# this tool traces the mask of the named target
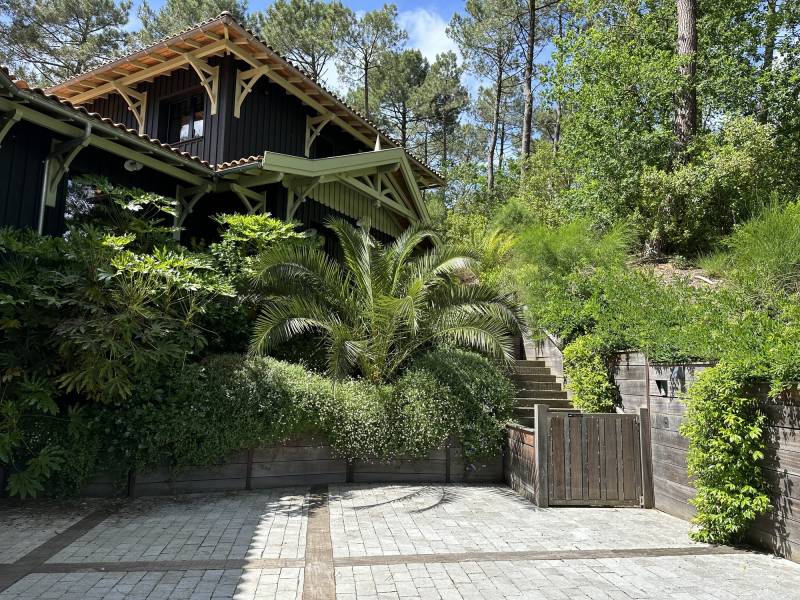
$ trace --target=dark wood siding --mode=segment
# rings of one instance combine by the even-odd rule
[[[212,57],[208,62],[221,65],[220,86],[216,116],[211,114],[210,100],[200,84],[200,80],[192,68],[179,69],[169,74],[160,76],[149,83],[143,83],[136,86],[139,91],[148,91],[145,133],[166,143],[171,143],[166,137],[166,107],[170,101],[175,100],[186,94],[201,91],[205,102],[204,134],[202,138],[174,144],[178,148],[213,164],[224,161],[221,151],[224,145],[224,132],[225,116],[232,101],[233,83],[230,67],[231,62],[229,58]],[[117,94],[112,94],[106,98],[97,100],[87,105],[87,109],[138,131],[138,125],[123,99]]]
[[[232,160],[246,156],[263,154],[264,150],[297,156],[304,156],[306,116],[314,113],[295,97],[285,92],[281,87],[262,77],[254,87],[253,91],[246,97],[242,106],[240,119],[233,117],[233,103],[231,102],[229,133],[225,151],[225,160]],[[232,83],[235,83],[235,75],[232,70]],[[248,68],[241,63],[238,68]]]
[[[48,132],[28,122],[16,123],[4,140],[0,149],[0,226],[37,229],[38,227],[44,169],[44,162],[48,154],[53,137]],[[64,213],[65,185],[63,182],[54,207],[45,208],[44,233],[60,235],[64,228]]]

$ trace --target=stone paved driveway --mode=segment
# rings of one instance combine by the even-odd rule
[[[442,599],[716,599],[763,598],[800,599],[800,565],[766,555],[693,543],[687,537],[687,524],[655,510],[562,508],[539,509],[500,486],[426,485],[333,485],[317,487],[114,501],[39,504],[20,507],[0,504],[0,600],[23,599],[81,600],[86,598],[177,599],[381,600]]]

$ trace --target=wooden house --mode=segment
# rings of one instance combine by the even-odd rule
[[[37,228],[41,233],[58,234],[64,229],[65,196],[72,177],[89,174],[106,176],[113,181],[175,198],[178,202],[177,222],[188,236],[212,236],[216,226],[209,217],[222,212],[264,212],[320,230],[328,215],[340,215],[354,222],[368,217],[377,235],[392,239],[410,224],[428,220],[421,190],[442,185],[442,177],[331,92],[257,38],[226,12],[212,19],[45,90],[34,89],[0,69],[0,225]]]

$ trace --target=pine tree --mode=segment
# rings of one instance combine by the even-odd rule
[[[123,29],[127,22],[131,5],[130,0],[0,0],[0,60],[20,75],[39,85],[47,86],[64,80],[91,69],[115,57],[126,45],[129,36]]]
[[[515,27],[516,5],[509,0],[467,0],[465,14],[456,14],[451,21],[449,32],[459,45],[462,53],[466,58],[470,69],[477,75],[491,79],[493,88],[493,116],[486,161],[487,177],[487,185],[490,191],[494,186],[495,158],[500,131],[501,121],[500,117],[504,98],[510,91],[509,86],[512,82],[511,76],[518,68],[518,50]]]
[[[337,0],[326,2],[322,0],[277,0],[265,10],[255,15],[255,25],[260,34],[270,46],[301,66],[315,79],[322,79],[329,63],[335,56],[354,18],[352,11]]]
[[[360,106],[368,120],[371,106],[370,93],[371,85],[370,78],[374,71],[379,68],[381,61],[390,52],[397,51],[408,34],[397,25],[397,7],[393,4],[385,4],[383,8],[367,12],[359,19],[352,21],[347,36],[343,39],[344,45],[340,70],[344,79],[349,83],[360,86],[362,94]]]
[[[415,109],[416,96],[428,73],[429,64],[420,51],[415,49],[395,54],[391,53],[383,61],[382,68],[377,73],[374,86],[380,112],[378,121],[393,133],[405,147],[408,143],[412,128],[421,117]]]
[[[148,44],[171,35],[216,16],[223,12],[229,12],[240,21],[245,21],[247,9],[247,0],[167,0],[160,9],[156,10],[151,7],[147,0],[143,0],[138,12],[138,16],[142,23],[142,28],[138,34],[138,42],[143,45]]]

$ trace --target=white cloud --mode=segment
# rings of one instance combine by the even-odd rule
[[[458,54],[458,48],[455,42],[447,35],[446,30],[448,23],[437,13],[424,8],[417,8],[409,11],[400,11],[398,15],[399,25],[408,32],[408,47],[419,49],[426,58],[432,63],[437,55],[451,50]]]

